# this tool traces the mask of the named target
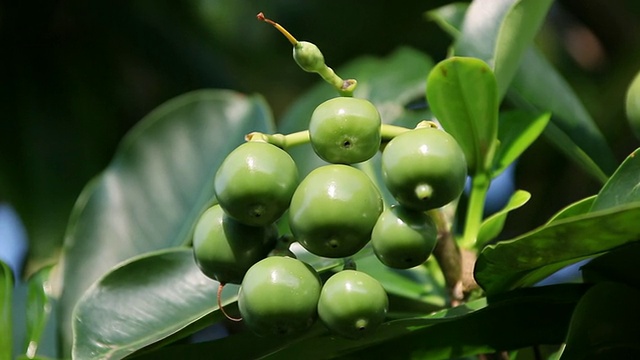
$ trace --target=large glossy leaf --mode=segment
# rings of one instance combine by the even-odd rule
[[[545,278],[561,268],[587,258],[592,257],[640,238],[640,228],[637,223],[640,216],[640,202],[558,220],[516,238],[485,247],[478,257],[475,268],[475,277],[482,288],[489,294],[504,292],[517,287],[530,286]]]
[[[216,298],[219,283],[204,276],[195,263],[192,250],[188,248],[164,250],[135,258],[119,265],[89,288],[79,302],[74,313],[74,334],[73,357],[77,359],[120,359],[144,347],[173,334],[218,309]],[[234,300],[236,291],[224,291],[222,300],[224,304]]]
[[[12,317],[12,307],[13,285],[14,275],[10,268],[2,261],[0,261],[0,360],[10,360],[12,357],[13,336]]]
[[[496,177],[517,159],[539,136],[544,130],[550,119],[551,114],[547,113],[540,114],[527,112],[519,110],[514,110],[500,114],[498,133],[499,144],[494,161],[492,177]]]
[[[62,333],[66,355],[70,351],[71,337],[71,314],[77,301],[91,284],[117,263],[146,252],[182,245],[189,243],[194,224],[201,213],[213,200],[213,177],[218,166],[225,156],[243,141],[245,134],[251,131],[273,132],[270,112],[261,97],[242,95],[231,91],[203,90],[186,94],[165,103],[144,118],[122,141],[113,160],[106,170],[86,187],[78,199],[68,226],[62,263],[64,278],[64,291],[60,300]]]
[[[640,344],[637,339],[640,332],[640,309],[637,301],[640,296],[640,290],[622,284],[610,282],[602,282],[589,289],[578,303],[572,316],[566,341],[566,346],[560,359],[565,360],[590,359],[637,359],[640,355]]]
[[[445,130],[451,134],[458,142],[464,152],[471,174],[489,171],[496,147],[498,128],[498,103],[496,81],[492,71],[484,61],[475,58],[452,57],[438,63],[429,74],[426,86],[426,96],[432,111]]]
[[[384,123],[410,127],[412,128],[421,120],[430,118],[430,113],[424,108],[414,108],[408,105],[413,104],[416,100],[423,99],[425,82],[427,75],[433,66],[432,60],[424,54],[410,48],[403,47],[398,49],[385,58],[361,57],[337,69],[336,73],[345,78],[356,78],[358,83],[354,96],[368,99],[378,108]],[[323,82],[320,82],[297,100],[278,123],[278,130],[283,133],[289,133],[306,129],[312,113],[316,106],[337,94],[331,86]],[[317,157],[310,146],[301,146],[290,150],[303,175],[320,165],[326,164]]]
[[[523,206],[530,199],[531,194],[523,190],[517,190],[511,197],[506,205],[499,211],[491,215],[491,216],[484,220],[479,230],[476,246],[480,248],[498,236],[503,229],[508,213]]]
[[[515,349],[541,343],[558,343],[563,342],[573,307],[584,292],[584,286],[563,285],[520,290],[489,302],[484,298],[422,317],[390,321],[382,325],[372,336],[356,341],[329,334],[319,323],[310,332],[287,338],[258,337],[249,333],[243,333],[211,342],[174,346],[142,356],[139,360],[154,359],[199,359],[208,354],[225,354],[228,358],[249,359],[331,359],[335,358],[352,359],[448,359],[498,350]]]
[[[630,126],[636,137],[636,138],[640,139],[640,71],[634,78],[629,86],[626,96],[625,108],[628,121]]]
[[[466,14],[460,35],[456,41],[455,50],[456,55],[478,57],[490,64],[496,76],[499,100],[503,98],[519,66],[524,53],[531,44],[546,16],[552,0],[476,0],[471,3]]]
[[[513,77],[507,96],[509,100],[524,108],[554,114],[544,135],[566,155],[581,166],[590,174],[604,183],[608,175],[614,171],[617,163],[613,154],[604,137],[580,100],[563,77],[535,48],[531,47],[523,54],[520,66]],[[458,22],[461,11],[466,11],[464,6],[445,5],[447,6],[429,12],[430,16],[438,18],[437,22],[452,36],[457,37],[463,25]],[[505,5],[508,1],[501,1],[483,8],[476,7],[480,19],[486,16],[489,23],[483,26],[490,28],[495,32],[502,18],[507,12]],[[491,54],[493,47],[484,47],[483,43],[471,44],[463,54],[479,57],[484,59]],[[457,50],[462,52],[462,45],[458,44]],[[503,8],[497,8],[501,3]]]
[[[640,201],[640,149],[635,149],[625,160],[607,182],[600,191],[592,204],[591,211],[597,211],[629,203]]]

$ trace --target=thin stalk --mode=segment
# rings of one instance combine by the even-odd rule
[[[265,17],[263,13],[261,12],[256,15],[258,20],[263,21],[273,26],[285,36],[290,43],[294,46],[298,44],[298,40],[290,33],[283,27],[279,24]]]
[[[391,140],[395,137],[401,134],[411,130],[411,129],[405,127],[394,125],[386,124],[382,124],[381,127],[381,138],[382,142],[387,142]]]
[[[267,134],[259,132],[253,132],[246,135],[245,138],[246,141],[261,141],[269,143],[279,147],[285,150],[295,146],[306,144],[310,142],[309,131],[305,130],[303,131],[297,132],[285,135],[281,134]]]
[[[488,174],[480,173],[471,177],[471,189],[463,234],[460,244],[463,248],[470,249],[474,247],[476,243],[477,237],[483,218],[483,214],[484,206],[490,182],[490,177]]]

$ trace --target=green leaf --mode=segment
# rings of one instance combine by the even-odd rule
[[[592,260],[580,268],[585,282],[596,283],[594,282],[610,281],[622,283],[640,289],[640,272],[637,271],[637,263],[640,256],[640,241],[636,241],[615,249]]]
[[[201,319],[217,309],[216,295],[219,283],[204,276],[195,263],[192,250],[188,248],[164,250],[140,256],[119,265],[91,286],[79,301],[74,313],[74,334],[73,357],[77,359],[120,359],[142,348],[179,331],[197,320]],[[235,301],[237,286],[228,285],[235,290],[225,288],[222,300],[223,304]],[[223,316],[215,312],[218,318]]]
[[[465,15],[469,6],[469,3],[464,3],[460,2],[458,3],[451,3],[429,11],[425,15],[427,19],[433,21],[441,27],[447,33],[454,38],[458,37],[463,24]]]
[[[68,356],[71,343],[71,315],[77,301],[93,282],[118,263],[143,253],[188,244],[191,240],[192,229],[199,216],[214,200],[213,177],[223,158],[244,140],[244,135],[252,131],[273,132],[271,113],[260,96],[248,96],[229,91],[215,90],[203,90],[182,95],[163,104],[144,118],[122,141],[112,161],[105,171],[85,188],[77,201],[69,223],[65,241],[65,250],[61,264],[64,278],[64,289],[60,301],[60,309],[64,354]]]
[[[458,142],[466,157],[471,174],[488,171],[495,152],[498,127],[498,103],[496,81],[491,69],[483,61],[473,58],[453,57],[442,61],[435,66],[427,78],[426,93],[427,99],[434,114],[445,130],[451,134]]]
[[[501,114],[499,121],[498,134],[499,144],[494,161],[492,177],[496,177],[512,163],[536,140],[546,127],[551,117],[551,113],[542,113],[544,114],[526,112],[521,110],[514,110]]]
[[[529,48],[544,21],[549,10],[554,0],[520,0],[514,2],[507,13],[500,26],[497,36],[494,51],[494,70],[498,84],[499,98],[502,99],[506,93],[519,67],[525,51]]]
[[[478,57],[490,64],[496,76],[499,100],[503,98],[519,66],[524,53],[532,43],[553,1],[549,0],[475,0],[470,5],[463,23],[461,33],[456,42],[455,49],[456,55]]]
[[[286,338],[279,337],[263,338],[245,332],[214,341],[195,344],[173,346],[143,356],[137,359],[199,359],[208,354],[230,354],[239,359],[305,359],[309,360],[338,358],[361,359],[377,358],[384,359],[447,359],[500,350],[515,349],[542,343],[559,343],[563,341],[571,314],[577,302],[584,292],[584,287],[572,284],[520,290],[489,302],[484,298],[422,317],[390,321],[382,325],[372,336],[355,341],[329,334],[319,323],[308,333]],[[490,324],[491,331],[482,331]]]
[[[52,299],[50,277],[52,266],[48,266],[41,269],[30,277],[27,284],[27,294],[26,319],[27,335],[25,347],[27,356],[32,357],[36,355],[47,324],[51,316],[52,308]]]
[[[359,58],[337,69],[336,73],[346,78],[355,78],[359,82],[353,96],[369,99],[379,110],[384,123],[391,124],[413,128],[420,121],[426,118],[430,118],[430,113],[425,109],[416,109],[409,106],[417,100],[423,100],[425,81],[427,75],[433,66],[432,60],[426,55],[416,50],[402,46],[385,58],[377,58],[368,56]],[[313,88],[301,96],[297,100],[278,123],[278,131],[285,133],[300,131],[308,128],[309,119],[316,106],[328,99],[336,96],[335,90],[329,85],[324,82],[319,82]],[[326,164],[313,151],[310,145],[290,149],[290,153],[298,165],[302,176],[319,166]]]
[[[571,319],[566,341],[566,345],[560,360],[589,359],[633,359],[640,357],[640,344],[637,339],[640,332],[640,309],[636,300],[640,297],[640,290],[629,287],[625,285],[611,282],[603,282],[595,285],[589,289],[578,303]]]
[[[632,152],[619,167],[599,192],[592,205],[591,211],[596,211],[618,206],[624,204],[640,201],[640,148]]]
[[[636,137],[636,138],[640,139],[640,72],[638,72],[632,81],[627,91],[626,97],[625,108],[628,121],[631,128]]]
[[[510,198],[508,202],[504,207],[504,208],[485,219],[480,227],[477,239],[477,247],[480,248],[498,236],[503,229],[508,213],[523,206],[531,198],[531,194],[529,192],[522,190],[517,190]]]
[[[520,66],[514,76],[507,94],[508,99],[523,109],[542,112],[550,112],[554,115],[544,134],[556,146],[567,156],[581,166],[590,174],[603,183],[607,180],[609,174],[615,170],[617,163],[610,148],[602,134],[580,100],[563,77],[543,56],[539,51],[532,47],[523,54]],[[476,7],[478,12],[485,12],[485,15],[479,14],[480,19],[484,17],[488,24],[479,24],[478,26],[491,30],[494,34],[507,10],[505,6],[500,7],[489,5],[485,8]],[[487,40],[486,44],[482,42],[477,44],[470,43],[464,54],[481,58],[488,58],[494,46],[484,46],[496,40]],[[455,37],[458,32],[450,30],[450,28],[462,29],[457,20],[460,15],[438,16],[438,22],[449,33]],[[433,11],[444,13],[462,11],[462,7],[447,6]],[[506,3],[502,0],[498,5]],[[478,50],[477,45],[483,48]]]
[[[556,147],[590,174],[604,183],[609,175],[615,170],[617,162],[608,144],[591,116],[575,93],[563,77],[543,56],[540,52],[531,48],[526,54],[509,90],[508,98],[521,107],[538,111],[549,111],[554,115],[545,130],[544,134]]]
[[[597,195],[593,195],[593,196],[582,199],[571,204],[560,210],[556,214],[551,217],[547,224],[560,220],[588,213]]]
[[[0,261],[0,360],[11,360],[12,358],[13,335],[12,318],[12,303],[14,276],[10,268],[2,261]]]
[[[640,202],[626,205],[555,221],[511,240],[502,241],[484,248],[478,257],[475,268],[475,277],[480,286],[489,294],[495,294],[519,287],[531,286],[566,266],[602,253],[640,238],[640,228],[637,224],[637,220],[640,216]]]

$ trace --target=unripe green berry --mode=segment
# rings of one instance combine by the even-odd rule
[[[414,210],[428,210],[441,207],[458,198],[464,189],[467,172],[467,165],[463,151],[453,137],[444,131],[435,128],[425,127],[405,132],[393,138],[384,149],[382,156],[382,165],[383,179],[386,186],[399,203]]]
[[[371,158],[378,152],[381,142],[381,118],[377,109],[372,103],[365,99],[349,97],[337,97],[328,100],[317,106],[312,114],[309,125],[309,133],[311,145],[318,156],[327,162],[334,163],[351,164],[365,161]]]
[[[331,276],[323,285],[318,304],[318,316],[326,327],[338,334],[350,338],[360,338],[371,333],[383,323],[388,309],[388,297],[383,287],[376,279],[365,273],[354,270],[343,270]]]
[[[302,261],[288,257],[273,256],[264,259],[252,266],[247,272],[244,278],[238,294],[238,306],[244,321],[250,330],[259,335],[285,335],[299,332],[311,326],[317,318],[317,305],[322,285],[319,277],[314,269]]]
[[[308,251],[319,256],[335,258],[351,256],[364,247],[370,239],[372,230],[383,208],[383,203],[380,192],[365,173],[358,169],[345,165],[327,165],[315,169],[305,177],[296,190],[292,199],[289,211],[289,225],[296,240]]]
[[[198,266],[205,275],[220,282],[240,284],[245,273],[253,264],[266,257],[275,245],[278,235],[278,231],[275,223],[265,227],[254,227],[245,225],[227,216],[219,205],[214,205],[205,211],[197,221],[194,233],[193,244],[194,257]]]
[[[395,205],[385,210],[379,218],[373,230],[371,242],[375,254],[382,263],[390,267],[401,269],[407,269],[424,263],[434,250],[437,240],[437,228],[430,216],[423,212],[411,210],[399,205]]]
[[[245,224],[253,226],[264,226],[275,222],[287,209],[298,182],[298,172],[295,162],[287,152],[276,146],[265,142],[257,141],[249,141],[239,146],[228,155],[220,166],[215,176],[215,192],[217,200],[228,215]]]

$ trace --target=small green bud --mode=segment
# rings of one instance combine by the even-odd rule
[[[314,44],[309,42],[303,41],[299,41],[293,48],[293,57],[296,62],[304,71],[311,72],[320,72],[326,67],[324,57],[318,47]]]

